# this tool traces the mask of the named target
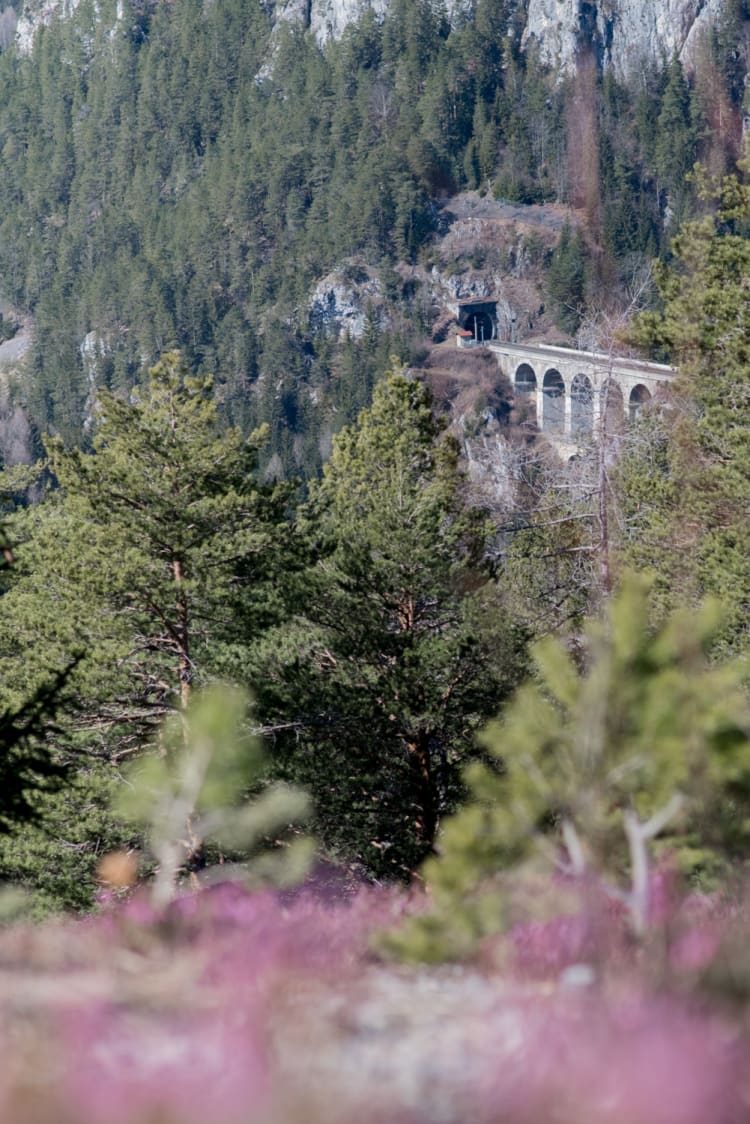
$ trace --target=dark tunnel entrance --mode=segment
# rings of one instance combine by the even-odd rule
[[[491,341],[497,337],[496,324],[496,318],[497,308],[496,301],[488,299],[484,300],[463,301],[458,303],[457,312],[457,320],[460,328],[470,333],[472,340],[479,344]]]
[[[471,332],[474,339],[479,342],[490,341],[493,337],[493,323],[488,313],[484,312],[473,312],[466,318],[465,328]]]

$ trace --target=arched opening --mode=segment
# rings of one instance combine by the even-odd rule
[[[537,378],[534,370],[528,363],[523,363],[517,368],[514,378],[515,405],[517,423],[522,424],[536,426],[537,422]]]
[[[618,383],[612,379],[607,379],[603,384],[600,392],[601,400],[601,412],[600,412],[602,432],[604,436],[616,435],[623,431],[625,420],[624,400],[622,390]]]
[[[564,433],[565,411],[565,386],[560,372],[555,369],[550,369],[545,373],[543,381],[543,404],[542,427],[545,432],[554,433]]]
[[[651,401],[651,395],[648,389],[642,384],[638,384],[632,390],[629,397],[629,418],[631,422],[635,421],[643,408]]]
[[[530,394],[536,392],[537,386],[537,382],[536,375],[532,367],[528,363],[523,363],[516,370],[514,382],[515,394]]]
[[[593,389],[591,381],[586,375],[578,374],[573,379],[571,387],[571,437],[579,437],[591,434],[593,429]]]
[[[463,325],[465,329],[471,332],[475,340],[480,343],[494,339],[494,326],[491,316],[485,311],[471,312],[466,318]]]

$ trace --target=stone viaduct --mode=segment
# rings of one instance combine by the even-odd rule
[[[527,403],[527,417],[559,447],[568,449],[589,444],[605,423],[612,430],[622,428],[623,423],[634,418],[640,409],[658,393],[659,388],[673,379],[675,369],[666,365],[610,356],[602,353],[578,351],[541,344],[514,344],[495,340],[485,345],[496,357],[501,369],[511,383],[517,404]]]

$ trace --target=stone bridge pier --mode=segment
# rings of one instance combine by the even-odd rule
[[[673,380],[675,370],[669,366],[591,352],[583,352],[540,344],[511,344],[492,342],[488,348],[496,355],[500,368],[510,381],[518,405],[526,404],[528,418],[556,444],[569,447],[587,444],[603,431],[616,432],[651,400],[660,386]]]

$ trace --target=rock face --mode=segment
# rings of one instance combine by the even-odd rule
[[[529,0],[523,43],[527,46],[536,43],[543,62],[565,73],[572,69],[582,46],[592,47],[604,68],[610,67],[619,79],[635,80],[643,64],[667,62],[676,51],[689,70],[693,52],[702,33],[720,14],[728,0]],[[320,44],[340,37],[348,25],[360,18],[365,11],[372,10],[379,18],[387,10],[389,0],[287,0],[277,5],[277,20],[291,20],[309,27]],[[446,6],[452,19],[470,7],[470,0],[447,0]]]
[[[635,80],[643,64],[668,61],[676,51],[688,69],[701,32],[712,23],[726,5],[726,0],[529,0],[523,42],[525,46],[537,45],[542,61],[564,73],[571,70],[582,47],[593,48],[603,68],[611,67],[619,79]],[[339,38],[347,27],[370,9],[380,18],[388,8],[389,0],[283,0],[276,5],[276,21],[292,21],[310,28],[320,44]],[[446,6],[452,19],[471,6],[470,0],[447,0]]]
[[[73,14],[78,6],[79,0],[42,0],[42,2],[28,2],[24,4],[21,15],[16,26],[15,39],[17,49],[20,54],[30,54],[35,36],[40,27],[48,25],[57,19],[66,18]]]
[[[379,17],[383,16],[388,5],[388,0],[313,0],[310,4],[310,27],[319,43],[323,43],[331,39],[338,39],[349,24],[355,21],[369,8]]]
[[[676,51],[688,68],[701,34],[722,11],[729,0],[528,0],[527,16],[522,41],[527,48],[535,44],[543,62],[565,73],[573,69],[582,47],[593,49],[603,67],[611,67],[618,78],[635,80],[643,64],[668,60]],[[270,0],[275,29],[285,23],[293,23],[309,29],[321,45],[342,35],[347,27],[370,10],[380,19],[389,7],[390,0]],[[16,31],[16,46],[22,54],[31,50],[36,30],[41,26],[69,15],[77,8],[79,0],[25,0]],[[469,14],[474,0],[444,0],[450,19]],[[121,5],[118,5],[118,18],[122,18]]]
[[[9,394],[6,381],[1,381],[0,386],[0,461],[6,466],[32,463],[34,458],[32,429],[27,413],[21,405],[13,402]]]
[[[676,52],[688,69],[701,35],[721,13],[727,0],[529,0],[527,21],[522,40],[525,46],[536,45],[542,62],[564,72],[570,72],[582,47],[593,48],[602,66],[611,69],[618,78],[630,81],[636,80],[644,64],[667,62]]]
[[[663,63],[677,53],[688,71],[701,36],[726,7],[727,0],[529,0],[522,44],[526,49],[535,46],[543,63],[559,70],[561,75],[571,72],[582,49],[592,50],[603,69],[611,69],[618,78],[627,82],[636,81],[643,67]],[[274,23],[293,22],[309,28],[321,45],[342,35],[346,28],[370,9],[380,18],[388,9],[389,0],[277,0]],[[448,13],[452,20],[471,9],[471,0],[445,0]]]
[[[373,317],[378,327],[385,327],[387,322],[382,313],[382,288],[379,278],[363,263],[349,261],[320,280],[313,289],[309,304],[309,316],[310,326],[313,331],[322,331],[337,338],[347,335],[356,340],[363,335],[368,317]]]
[[[348,26],[358,20],[365,12],[372,11],[379,19],[386,13],[390,0],[281,0],[276,6],[275,22],[283,21],[300,23],[311,30],[319,44],[340,38]],[[468,0],[449,0],[446,5],[451,18],[467,7]]]
[[[21,324],[13,337],[0,343],[0,464],[7,466],[32,462],[34,458],[34,436],[28,414],[20,400],[23,396],[18,393],[21,383],[18,367],[30,344],[29,324]],[[17,318],[5,302],[0,301],[0,313],[12,323]]]
[[[431,263],[400,268],[405,282],[419,293],[423,305],[422,320],[432,325],[431,334],[435,343],[454,334],[456,323],[451,307],[459,301],[490,299],[496,302],[497,331],[500,339],[524,338],[531,331],[542,338],[552,325],[544,306],[545,264],[566,221],[575,222],[575,216],[569,209],[556,205],[520,207],[471,192],[464,192],[451,198],[441,214],[446,231],[433,245]]]

